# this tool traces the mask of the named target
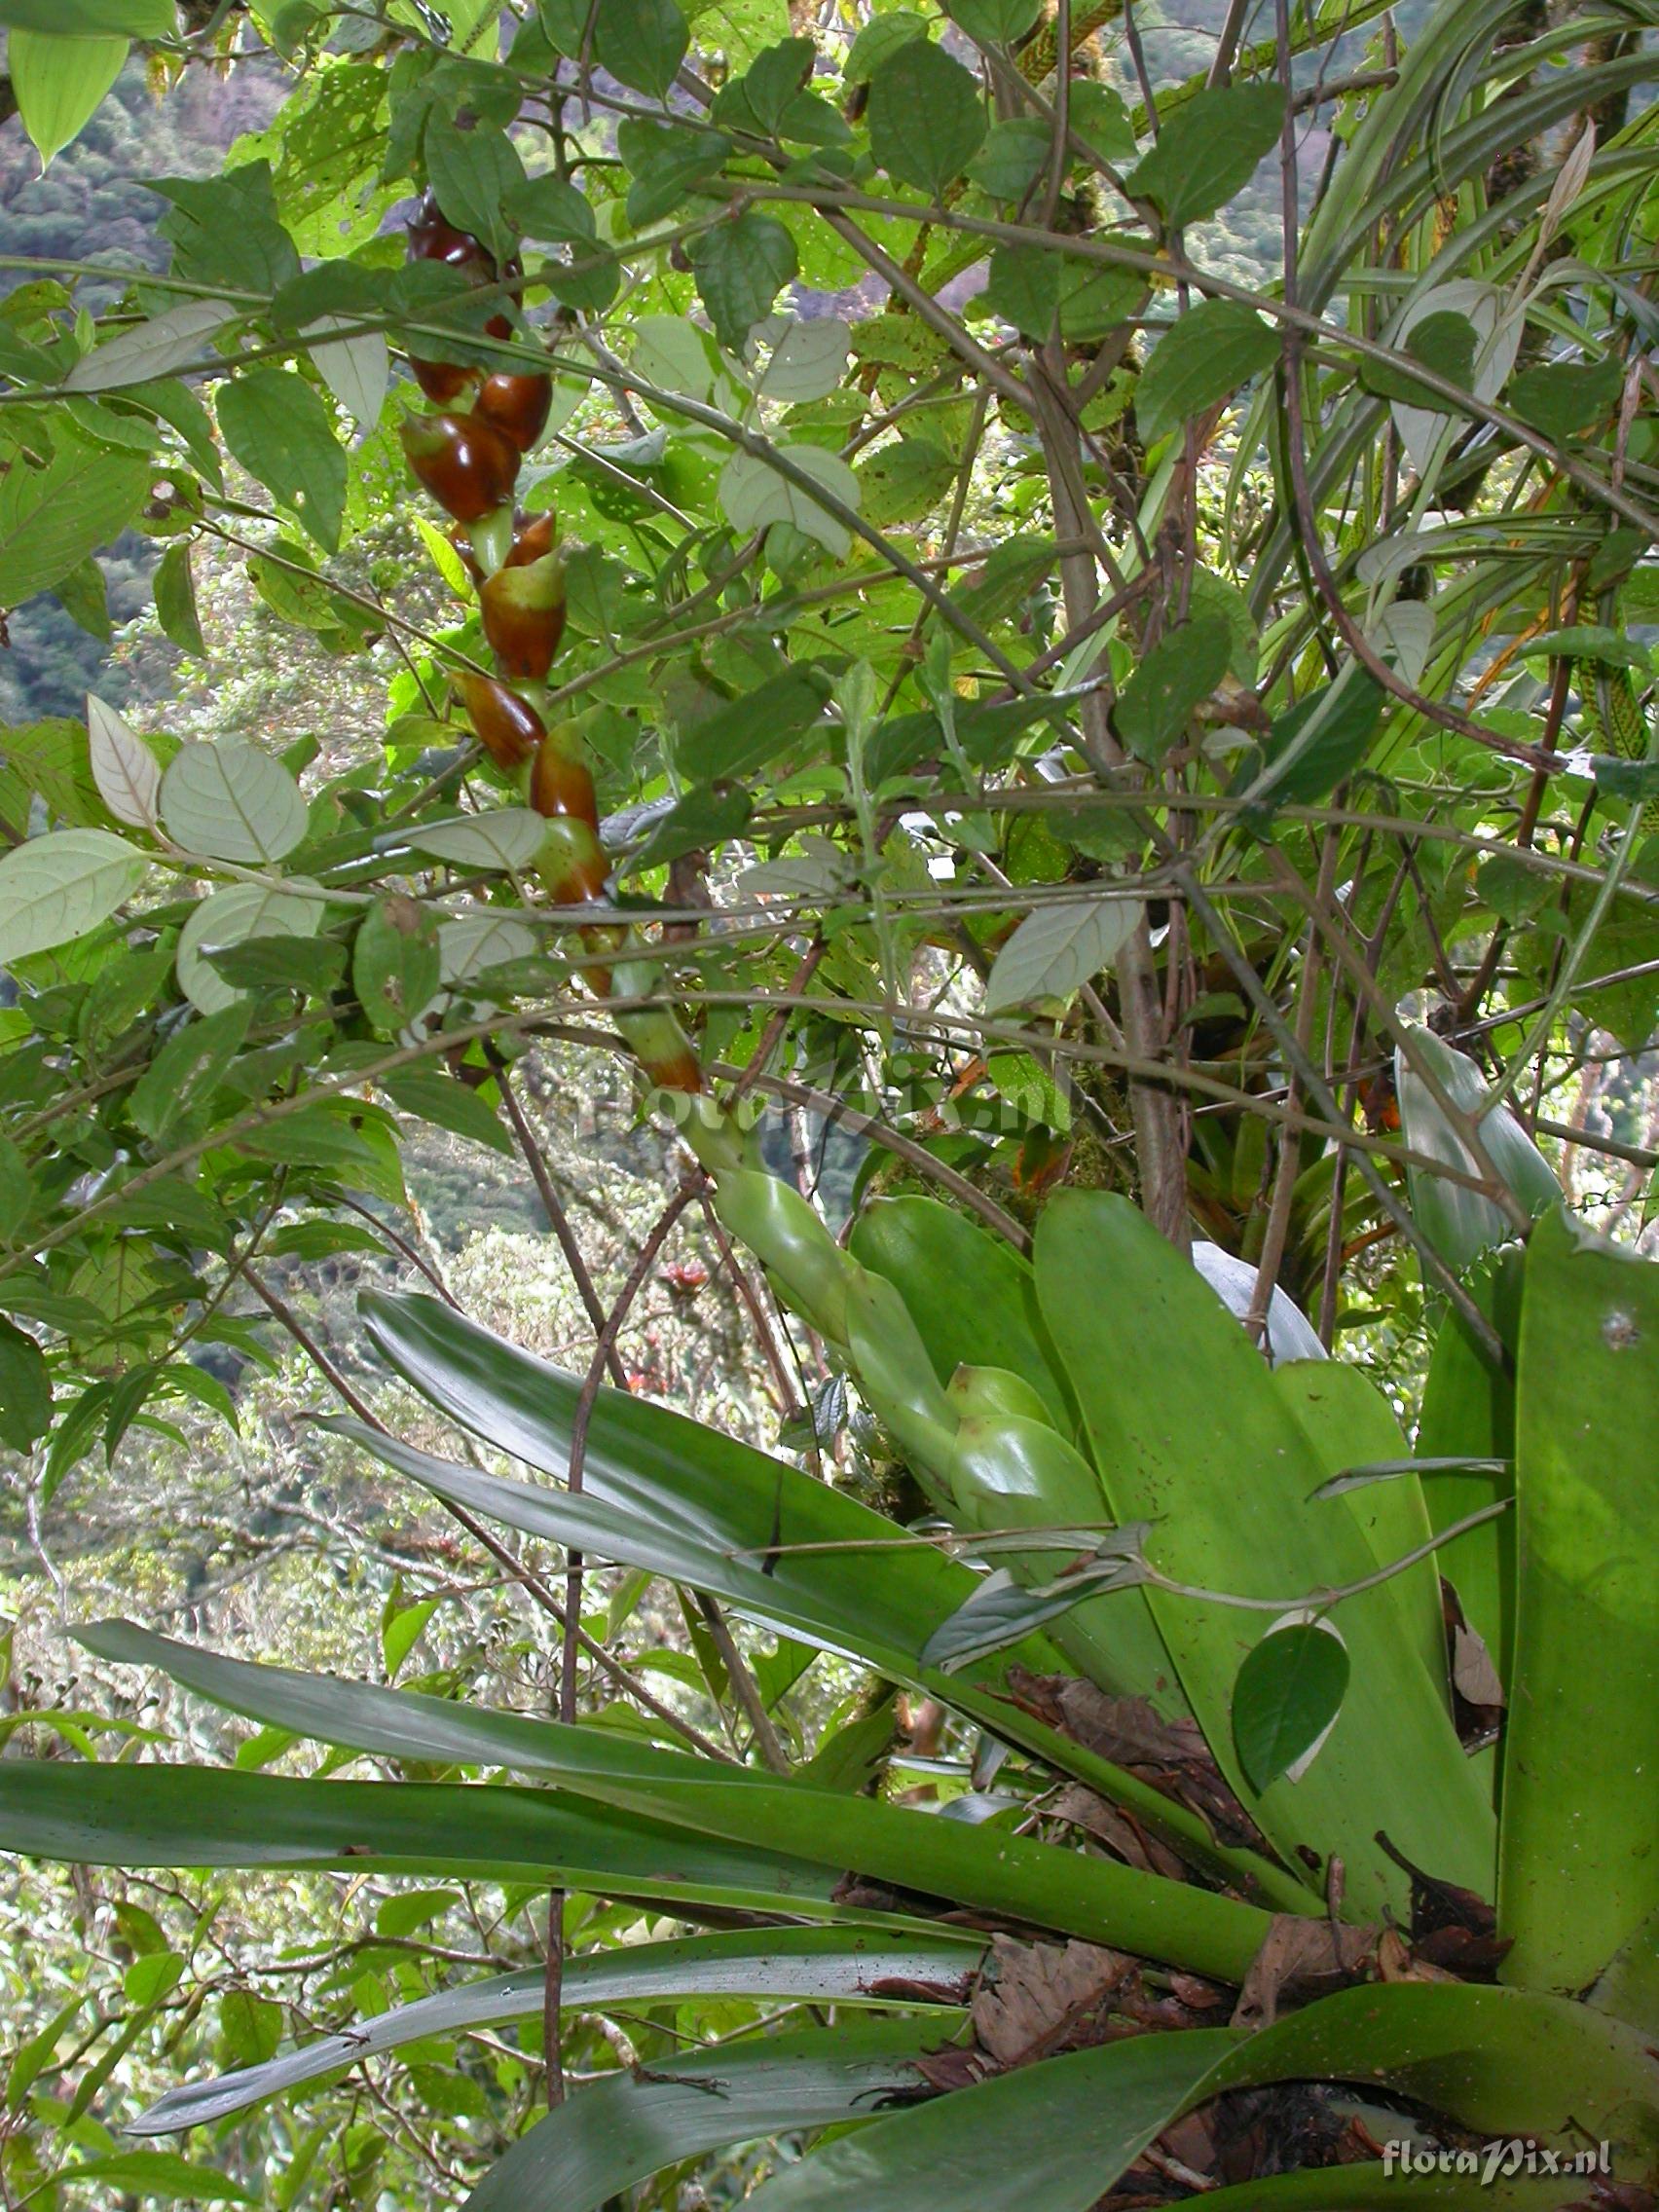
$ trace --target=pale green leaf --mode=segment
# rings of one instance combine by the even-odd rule
[[[723,469],[719,481],[719,503],[728,520],[741,532],[751,532],[779,521],[791,524],[838,558],[844,557],[852,542],[851,531],[804,488],[791,481],[760,457],[745,452],[736,454]],[[800,445],[779,448],[781,454],[843,506],[857,511],[861,497],[858,477],[839,457],[818,447]]]
[[[307,804],[290,775],[278,762],[252,745],[225,741],[183,745],[163,777],[160,790],[160,812],[169,836],[187,852],[237,864],[254,865],[278,861],[302,841],[307,826]]]
[[[154,831],[157,826],[161,769],[152,751],[116,710],[94,695],[88,695],[89,749],[92,776],[102,801],[116,819],[129,826]]]
[[[7,64],[18,111],[27,134],[40,153],[44,169],[60,150],[72,142],[102,102],[124,66],[130,45],[124,36],[56,36],[23,28],[13,28],[8,41]]]
[[[69,943],[104,922],[139,885],[147,869],[146,858],[111,832],[93,829],[63,830],[28,840],[0,858],[0,965],[10,965],[31,953]]]
[[[1136,900],[1095,897],[1041,905],[1023,920],[999,952],[985,986],[985,1012],[991,1014],[1051,1000],[1064,1001],[1113,961],[1140,920],[1141,906]]]
[[[321,899],[251,884],[234,884],[214,892],[194,909],[181,932],[177,952],[177,972],[181,989],[201,1013],[213,1014],[233,1005],[241,995],[217,974],[206,958],[207,953],[263,937],[313,937],[319,931],[325,910]]]

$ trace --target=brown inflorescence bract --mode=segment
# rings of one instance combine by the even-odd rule
[[[479,594],[484,632],[503,676],[513,681],[542,682],[548,674],[564,632],[566,608],[563,564],[556,552],[525,565],[504,567],[485,580]]]
[[[523,455],[529,453],[538,441],[546,425],[551,408],[552,379],[548,374],[533,372],[522,374],[498,373],[485,378],[474,404],[474,413],[499,429]]]
[[[535,758],[546,733],[541,718],[530,705],[502,683],[480,674],[462,673],[458,682],[472,725],[497,766],[511,775]]]
[[[495,511],[509,498],[522,461],[519,452],[499,430],[474,417],[447,414],[412,416],[401,426],[401,437],[411,468],[425,489],[455,520],[470,525]]]

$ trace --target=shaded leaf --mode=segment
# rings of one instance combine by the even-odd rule
[[[1198,303],[1161,335],[1135,386],[1135,423],[1149,444],[1158,442],[1276,362],[1281,344],[1277,332],[1251,308],[1238,302],[1217,300]]]
[[[1041,904],[1023,920],[999,952],[984,989],[987,1014],[1047,1000],[1066,1000],[1113,961],[1137,925],[1143,908],[1137,900],[1102,897],[1074,899]]]
[[[937,198],[967,166],[986,137],[987,124],[977,84],[969,70],[929,41],[911,39],[886,55],[872,72],[866,113],[872,153],[878,166],[891,176]]]
[[[1346,1648],[1338,1633],[1326,1623],[1305,1620],[1270,1630],[1251,1650],[1238,1671],[1233,1701],[1233,1729],[1241,1766],[1254,1788],[1265,1790],[1285,1774],[1294,1779],[1334,1721],[1347,1684],[1349,1666]]]
[[[1206,87],[1165,119],[1156,143],[1124,179],[1129,196],[1156,203],[1169,228],[1176,229],[1214,213],[1250,180],[1259,162],[1276,146],[1284,114],[1284,95],[1276,84],[1240,83],[1226,87]]]

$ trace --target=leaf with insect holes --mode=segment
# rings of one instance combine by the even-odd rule
[[[699,295],[708,311],[720,344],[735,353],[741,353],[753,325],[770,313],[778,291],[797,275],[798,261],[794,241],[788,230],[773,217],[748,212],[732,221],[716,224],[688,250]]]
[[[101,798],[111,814],[126,825],[154,831],[157,827],[161,769],[152,752],[118,712],[97,696],[88,695],[89,746],[92,773]]]
[[[240,374],[220,388],[217,405],[220,430],[231,453],[268,490],[278,505],[294,515],[310,535],[329,553],[338,549],[344,514],[348,473],[346,455],[337,438],[329,409],[312,386],[295,372],[265,367]]]
[[[1283,1776],[1295,1781],[1305,1772],[1337,1717],[1347,1684],[1350,1665],[1346,1644],[1334,1624],[1302,1616],[1274,1624],[1246,1656],[1235,1680],[1233,1699],[1233,1728],[1238,1758],[1253,1788],[1263,1792]]]
[[[440,987],[440,966],[437,928],[429,913],[417,901],[400,894],[390,894],[372,906],[356,932],[352,957],[352,984],[367,1020],[379,1035],[394,1035],[416,1019]]]
[[[1099,898],[1070,900],[1038,907],[1022,921],[998,953],[985,987],[986,1014],[1052,1000],[1065,1001],[1115,958],[1138,923],[1142,909],[1138,900]]]

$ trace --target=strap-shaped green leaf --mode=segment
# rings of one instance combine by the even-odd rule
[[[1659,1856],[1653,1845],[1659,1772],[1659,1619],[1652,1575],[1654,1437],[1659,1434],[1659,1268],[1578,1229],[1560,1211],[1537,1224],[1528,1248],[1519,1367],[1516,1486],[1519,1517],[1516,1640],[1505,1752],[1498,1902],[1500,1932],[1514,1939],[1501,1971],[1506,1980],[1537,1988],[1579,1990],[1659,1908]]]
[[[1202,1590],[1297,1603],[1363,1579],[1376,1566],[1370,1544],[1346,1498],[1311,1499],[1327,1471],[1280,1396],[1260,1354],[1195,1270],[1128,1201],[1105,1194],[1067,1193],[1051,1202],[1037,1230],[1035,1267],[1044,1316],[1075,1388],[1114,1521],[1155,1523],[1146,1554],[1167,1575]],[[1380,1829],[1416,1864],[1487,1896],[1493,1886],[1493,1816],[1419,1653],[1403,1642],[1394,1597],[1383,1585],[1344,1603],[1336,1615],[1351,1658],[1351,1682],[1332,1733],[1301,1779],[1252,1792],[1232,1749],[1231,1701],[1240,1660],[1263,1625],[1229,1606],[1151,1589],[1150,1604],[1210,1747],[1247,1808],[1289,1863],[1302,1863],[1298,1847],[1344,1860],[1348,1912],[1360,1920],[1407,1903],[1405,1876],[1377,1840]]]
[[[596,2212],[634,2183],[669,2165],[743,2140],[876,2117],[883,2101],[921,2086],[915,2063],[939,2038],[938,2024],[869,2023],[739,2044],[614,2077],[578,2092],[525,2136],[466,2199],[461,2212]]]
[[[565,1961],[560,1999],[566,2010],[645,2006],[699,1995],[814,2003],[885,2005],[901,2001],[879,1993],[882,1984],[903,1984],[903,2004],[947,2007],[963,1999],[985,1947],[981,1939],[949,1934],[897,1937],[887,1928],[770,1927],[760,1932],[728,1932],[591,1952]],[[399,2007],[267,2061],[172,2089],[126,2127],[128,2133],[153,2136],[204,2125],[407,2045],[542,2017],[546,1973],[538,1967],[465,1983]]]
[[[649,1401],[601,1389],[588,1427],[582,1496],[487,1478],[347,1422],[365,1447],[440,1494],[537,1534],[681,1580],[727,1600],[750,1616],[863,1658],[898,1678],[914,1682],[1132,1811],[1185,1856],[1280,1910],[1312,1910],[1309,1894],[1295,1876],[1248,1852],[1218,1844],[1200,1820],[1143,1781],[1051,1730],[1015,1703],[1004,1685],[1013,1661],[1052,1673],[1058,1656],[1038,1641],[948,1677],[921,1664],[921,1647],[975,1590],[974,1574],[860,1503],[793,1467]],[[564,1475],[580,1383],[426,1296],[369,1293],[359,1302],[370,1336],[396,1372],[434,1406],[491,1443],[555,1477]]]

